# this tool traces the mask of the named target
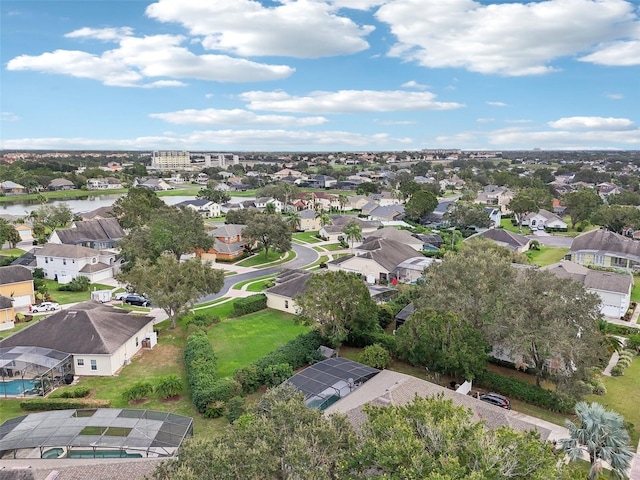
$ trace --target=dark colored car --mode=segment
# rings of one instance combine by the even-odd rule
[[[480,400],[502,408],[510,410],[511,408],[509,399],[499,394],[490,392],[492,393],[483,394],[479,396]]]
[[[146,298],[142,296],[136,295],[129,295],[124,298],[124,303],[131,305],[147,307],[151,306],[150,305],[150,301]]]

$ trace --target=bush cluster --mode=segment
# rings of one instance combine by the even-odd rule
[[[320,360],[318,348],[326,342],[316,330],[302,334],[251,364],[236,370],[234,377],[245,393],[254,393],[261,385],[272,384],[281,378],[284,380],[292,375],[293,370]],[[287,377],[282,378],[286,373]],[[283,366],[287,364],[288,368]]]
[[[536,386],[527,382],[510,377],[506,377],[490,371],[485,371],[478,381],[480,385],[490,390],[506,394],[512,398],[556,412],[569,413],[573,412],[574,401],[559,394]]]
[[[189,336],[187,340],[184,353],[188,382],[191,389],[193,404],[200,413],[204,413],[211,400],[211,393],[216,382],[216,374],[217,360],[213,349],[205,332],[197,331]]]
[[[365,331],[354,330],[350,331],[345,344],[352,347],[361,348],[371,345],[378,344],[382,346],[391,353],[395,355],[396,349],[396,341],[395,337],[380,331]]]
[[[385,369],[392,363],[392,357],[388,350],[379,344],[372,344],[374,345],[367,346],[359,356],[358,361],[361,363],[377,369]]]
[[[58,286],[58,291],[84,292],[89,290],[90,281],[87,277],[81,276],[77,276],[79,277],[74,278],[70,283],[64,284]]]
[[[225,410],[226,405],[229,400],[239,394],[241,390],[239,383],[232,379],[226,378],[215,381],[211,386],[211,388],[208,393],[208,402],[203,413],[205,418],[216,418],[222,416]]]
[[[623,350],[620,354],[618,361],[611,371],[611,376],[623,376],[626,368],[632,363],[635,352],[631,350]]]
[[[187,321],[187,325],[192,325],[196,327],[207,328],[212,325],[220,323],[221,320],[219,316],[215,315],[200,313],[196,313]]]
[[[44,411],[53,410],[76,409],[84,409],[107,408],[111,406],[110,400],[90,399],[53,398],[47,398],[45,399],[31,399],[20,402],[20,409],[27,411]]]
[[[267,297],[263,294],[257,294],[236,300],[233,305],[233,309],[232,316],[236,317],[259,311],[265,309],[267,306]]]
[[[122,398],[126,401],[136,401],[141,400],[149,396],[154,390],[153,386],[150,382],[146,381],[141,381],[132,385],[126,389],[122,393]]]
[[[86,386],[78,386],[71,389],[62,390],[53,394],[50,398],[82,398],[88,396],[90,392],[90,388]]]

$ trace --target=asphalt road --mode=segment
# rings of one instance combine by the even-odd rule
[[[320,256],[318,252],[309,247],[300,245],[293,243],[292,248],[296,254],[296,258],[289,262],[277,266],[260,269],[250,272],[233,275],[226,277],[222,289],[216,294],[209,295],[201,298],[197,303],[208,302],[225,296],[232,286],[237,283],[255,278],[271,275],[279,272],[284,268],[301,268],[315,262]]]

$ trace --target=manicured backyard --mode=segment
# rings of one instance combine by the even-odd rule
[[[539,266],[547,266],[558,262],[563,259],[565,255],[569,252],[570,248],[563,248],[540,246],[538,250],[529,250],[526,254],[530,260],[530,263]]]

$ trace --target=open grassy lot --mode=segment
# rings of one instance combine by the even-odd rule
[[[527,235],[531,233],[530,229],[528,227],[524,226],[523,225],[522,230],[521,232],[519,228],[516,224],[516,226],[512,225],[511,218],[502,218],[501,221],[501,227],[506,230],[511,232],[516,233],[523,235]]]
[[[260,280],[256,282],[253,282],[247,286],[246,290],[252,292],[262,292],[267,286],[267,284],[273,286],[272,280],[270,279],[263,279],[265,280]]]
[[[60,291],[59,289],[60,285],[54,280],[45,280],[51,298],[56,302],[63,304],[75,303],[90,300],[91,296],[91,291],[95,290],[112,290],[113,287],[101,284],[91,284],[90,287],[90,291],[79,292]]]
[[[319,233],[316,231],[310,231],[308,232],[299,232],[292,234],[292,238],[296,240],[299,240],[306,243],[317,243],[323,241],[315,236]]]
[[[547,266],[558,262],[569,252],[570,248],[561,248],[541,246],[539,250],[529,250],[526,254],[532,264],[539,266]]]
[[[609,409],[617,412],[623,416],[627,422],[631,422],[635,427],[630,433],[634,450],[640,439],[640,358],[636,357],[631,364],[625,371],[623,376],[617,377],[603,377],[607,391],[606,395],[599,396],[591,395],[585,399],[590,402],[597,402]]]
[[[277,261],[287,259],[291,259],[287,256],[292,252],[287,252],[284,257],[278,252],[274,250],[270,250],[267,256],[264,255],[264,250],[259,253],[239,262],[237,265],[244,267],[259,267],[266,264],[270,264]]]

